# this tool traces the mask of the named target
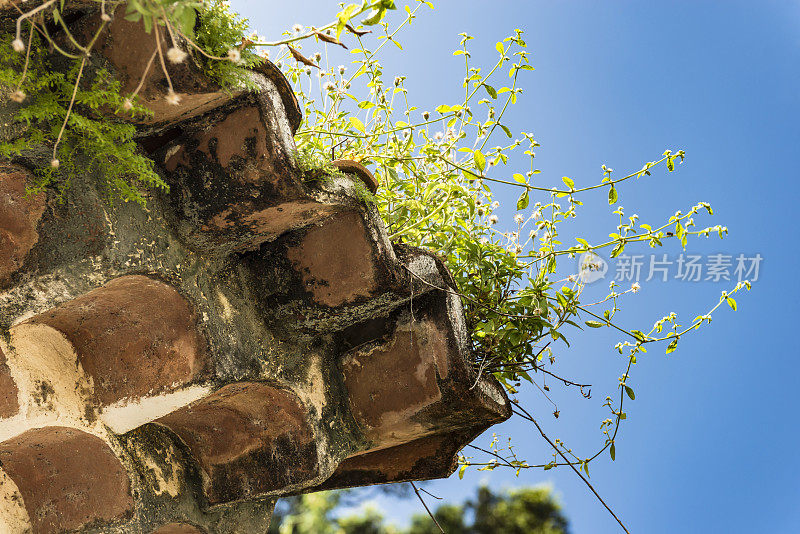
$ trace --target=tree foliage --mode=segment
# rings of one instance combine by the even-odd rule
[[[497,492],[486,486],[477,487],[475,497],[460,504],[440,504],[433,513],[436,523],[428,514],[414,514],[408,527],[401,528],[388,523],[383,512],[374,506],[368,506],[356,514],[344,514],[337,509],[347,492],[326,492],[295,497],[279,507],[269,530],[269,534],[439,534],[443,530],[449,534],[568,534],[568,522],[559,504],[547,486],[527,487]]]

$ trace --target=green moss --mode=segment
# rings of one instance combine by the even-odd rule
[[[293,154],[293,158],[296,166],[303,176],[303,180],[309,184],[318,184],[323,185],[328,184],[338,178],[346,178],[349,176],[342,172],[337,168],[328,160],[318,152],[310,150],[297,149]],[[368,204],[376,205],[376,200],[374,195],[360,179],[356,179],[352,181],[354,191],[360,200]]]
[[[195,34],[198,45],[211,55],[219,57],[227,57],[229,50],[238,50],[241,58],[238,62],[213,60],[205,57],[201,57],[204,73],[227,90],[244,87],[251,89],[256,89],[248,74],[248,70],[261,64],[264,59],[243,45],[249,32],[249,24],[247,19],[243,19],[230,10],[230,6],[224,0],[212,0],[205,3],[199,14],[200,22]]]
[[[55,155],[60,163],[58,167],[45,166],[36,170],[34,182],[29,185],[29,190],[36,192],[52,186],[62,196],[73,177],[95,170],[104,178],[109,200],[116,198],[144,204],[145,196],[142,189],[148,187],[168,189],[167,185],[155,171],[152,160],[141,154],[134,138],[137,129],[133,125],[114,119],[113,115],[129,118],[147,116],[152,112],[134,102],[130,110],[124,111],[125,98],[120,91],[120,84],[104,68],[91,72],[85,68],[81,83],[75,95],[75,103]],[[52,150],[65,119],[80,66],[80,62],[71,62],[66,72],[60,70],[38,36],[34,34],[27,73],[23,81],[24,54],[15,53],[11,46],[12,35],[0,39],[0,86],[10,94],[18,88],[25,93],[25,100],[10,120],[24,128],[24,137],[0,141],[0,157],[12,159],[36,148]]]

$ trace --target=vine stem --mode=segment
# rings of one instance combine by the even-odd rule
[[[334,27],[339,23],[339,19],[338,19],[319,28],[305,34],[299,35],[279,41],[265,42],[253,42],[252,46],[279,46],[315,36],[317,32],[321,32]],[[350,20],[370,9],[376,9],[381,2],[377,0],[368,5],[360,7],[360,10],[351,15],[348,20]]]
[[[151,56],[144,70],[140,80],[137,86],[131,95],[131,98],[135,97],[139,92],[143,86],[157,54],[159,49],[156,49]]]
[[[556,451],[587,486],[601,503],[614,518],[626,533],[631,534],[619,518],[606,503],[592,485],[580,472],[566,457],[563,453],[550,439],[543,431],[541,427],[535,419],[523,408],[517,404],[515,408],[511,408],[521,417],[532,422],[534,424],[541,435]]]
[[[34,31],[34,27],[31,22],[31,27],[28,41],[25,61],[23,70],[21,78],[17,86],[16,90],[19,91],[26,77],[28,68],[32,42],[32,38]]]
[[[225,60],[229,58],[223,57],[219,57],[211,55],[206,52],[198,45],[192,40],[185,35],[179,28],[175,28],[175,31],[177,31],[180,37],[193,47],[198,50],[201,54],[210,59],[217,60]]]
[[[158,28],[154,28],[154,31],[156,43],[156,51],[158,55],[162,69],[165,75],[168,85],[169,89],[169,93],[174,93],[173,85],[166,66],[161,48],[160,32]]]
[[[57,149],[63,135],[75,101],[77,92],[82,75],[86,60],[86,56],[84,56],[81,61],[75,84],[73,90],[72,96],[69,104],[65,118],[53,148],[53,161],[57,161],[56,155],[57,153]]]
[[[29,17],[45,9],[54,4],[56,0],[49,0],[41,5],[24,14],[17,18],[16,25],[16,38],[19,39],[21,34],[21,24],[24,19]]]
[[[420,501],[428,514],[434,522],[442,534],[445,534],[445,532],[425,502],[418,489],[412,480],[410,483]]]

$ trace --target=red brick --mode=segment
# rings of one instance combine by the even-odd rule
[[[89,293],[32,318],[27,322],[48,325],[63,333],[72,344],[85,373],[93,378],[96,398],[104,406],[124,398],[137,397],[170,390],[193,381],[204,374],[206,367],[205,340],[198,330],[197,317],[188,302],[172,287],[160,281],[138,275],[118,278]]]
[[[157,422],[170,428],[185,442],[208,477],[207,495],[212,504],[228,502],[284,488],[292,484],[313,478],[317,473],[316,445],[305,408],[291,392],[260,383],[244,382],[226,386],[206,398],[161,418]]]
[[[126,471],[106,443],[96,436],[75,429],[62,427],[49,427],[31,430],[0,444],[0,461],[4,470],[16,484],[23,499],[33,526],[33,531],[38,534],[58,533],[78,528],[97,522],[106,523],[124,520],[132,511],[134,505],[130,490],[130,483]]]
[[[19,410],[18,395],[18,389],[9,371],[2,348],[0,348],[0,418],[7,418],[16,414]]]
[[[373,174],[365,167],[358,162],[351,160],[335,160],[330,164],[343,173],[353,174],[361,180],[370,192],[374,194],[377,192],[378,184]]]
[[[419,322],[411,329],[397,329],[387,343],[368,351],[357,351],[344,358],[343,365],[344,381],[349,393],[351,410],[355,418],[363,428],[367,437],[380,446],[396,445],[425,434],[430,429],[418,421],[416,416],[420,412],[441,400],[442,394],[437,381],[437,375],[447,375],[446,364],[437,367],[437,360],[446,360],[449,350],[445,340],[434,327],[426,322]]]
[[[289,248],[287,255],[297,271],[301,274],[305,288],[311,293],[314,301],[325,306],[334,307],[361,299],[368,298],[378,291],[385,273],[378,259],[378,254],[373,243],[370,239],[364,222],[360,214],[353,212],[347,212],[328,220],[321,226],[310,228],[298,245]]]
[[[16,271],[21,267],[28,253],[38,241],[37,225],[45,209],[45,194],[26,195],[26,187],[30,173],[22,168],[5,165],[0,169],[0,286]]]
[[[205,531],[192,525],[185,523],[172,523],[165,525],[152,532],[152,534],[205,534]]]

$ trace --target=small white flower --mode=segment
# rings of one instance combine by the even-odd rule
[[[306,68],[305,72],[307,75],[311,75],[312,70],[309,66],[308,68]]]
[[[171,89],[165,97],[166,100],[168,104],[173,105],[177,105],[180,103],[181,99],[179,95],[172,90]]]
[[[329,81],[323,85],[323,89],[328,92],[332,92],[334,91],[336,87],[335,84]]]
[[[569,275],[568,280],[570,282],[574,282],[576,280],[576,276],[573,274],[574,275]]]
[[[239,50],[235,48],[232,48],[228,50],[227,55],[228,59],[234,63],[238,63],[241,59],[241,54]]]
[[[638,282],[634,282],[631,287],[631,290],[635,293],[639,292],[639,291],[641,287],[639,283]]]
[[[444,135],[443,134],[442,132],[436,132],[434,135],[434,139],[438,141],[438,140],[442,140]]]
[[[429,118],[430,117],[430,113],[427,111],[426,111],[422,113],[422,115],[423,119],[427,121]]]
[[[395,86],[399,86],[402,82],[402,78],[399,76],[398,76],[394,78],[394,84]]]
[[[535,220],[535,221],[540,219],[541,217],[541,215],[539,211],[533,212],[532,219]]]
[[[101,20],[104,22],[109,22],[111,21],[111,17],[106,13],[103,13],[101,16]]]
[[[318,62],[321,58],[322,56],[320,52],[316,52],[313,56],[314,60]]]
[[[344,75],[345,71],[346,71],[346,67],[344,65],[340,65],[339,64],[338,69],[340,75]]]
[[[54,158],[54,159],[51,160],[50,164],[52,168],[58,168],[60,164],[60,162],[59,160]]]
[[[132,109],[133,105],[132,101],[130,99],[126,98],[123,102],[122,109],[125,111],[129,111]]]
[[[25,100],[27,96],[25,92],[21,90],[18,90],[11,93],[10,97],[14,102],[21,103]]]
[[[489,221],[491,225],[497,224],[499,219],[498,218],[496,215],[492,215],[489,217]]]
[[[295,33],[299,33],[303,31],[303,26],[299,24],[295,24],[294,26],[293,24],[292,31]]]
[[[529,236],[532,240],[536,238],[537,234],[536,230],[534,229],[529,232]]]
[[[514,217],[515,222],[519,225],[521,225],[524,221],[524,219],[523,215],[518,213]]]
[[[21,39],[14,39],[11,44],[14,51],[19,52],[23,52],[25,49],[25,45]]]
[[[171,63],[176,64],[182,63],[188,55],[185,51],[177,47],[174,46],[167,50],[167,57]]]
[[[494,201],[493,203],[492,201],[491,208],[493,209],[497,209],[499,207],[500,203],[498,201]]]

